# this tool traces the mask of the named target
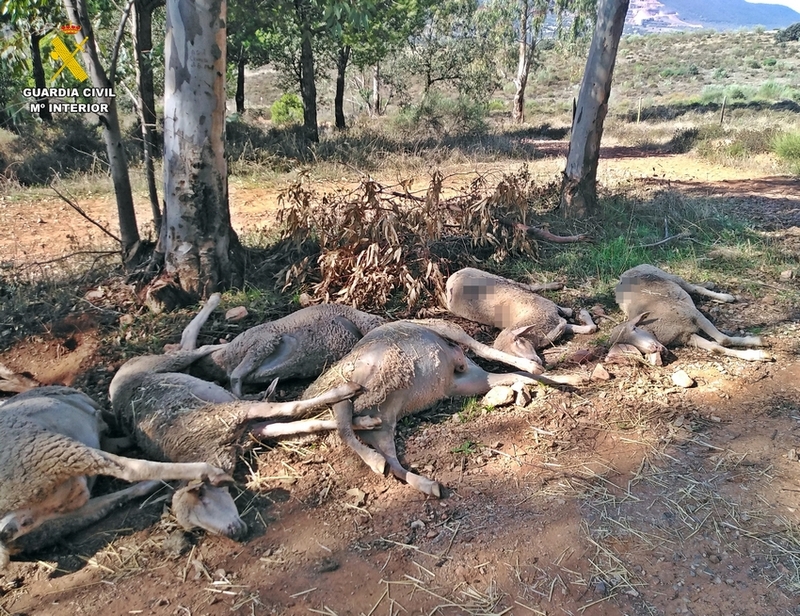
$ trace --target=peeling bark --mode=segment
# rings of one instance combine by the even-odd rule
[[[213,292],[242,283],[241,245],[231,226],[228,199],[227,166],[224,150],[225,106],[226,0],[167,0],[167,13],[164,144],[165,209],[159,249],[165,254],[165,272],[177,280],[181,288],[193,296],[207,297]]]
[[[616,55],[630,0],[600,0],[597,11],[597,19],[572,124],[572,134],[562,184],[561,205],[564,216],[570,218],[581,218],[593,214],[597,208],[596,178],[604,120],[607,113]]]

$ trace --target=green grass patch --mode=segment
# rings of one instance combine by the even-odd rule
[[[782,133],[775,135],[771,144],[773,152],[783,161],[788,164],[792,172],[797,175],[800,175],[800,133],[796,132],[790,133]]]

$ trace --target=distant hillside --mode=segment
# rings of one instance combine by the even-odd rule
[[[762,26],[768,29],[784,28],[794,23],[800,22],[800,14],[785,6],[770,4],[755,4],[740,0],[631,0],[626,29],[627,33],[647,33],[700,28],[724,30]]]

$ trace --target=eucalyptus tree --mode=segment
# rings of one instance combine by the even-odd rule
[[[157,250],[164,255],[165,273],[192,297],[206,297],[222,288],[241,285],[243,267],[242,248],[231,226],[228,196],[227,164],[224,149],[225,119],[226,31],[226,0],[167,0],[165,55],[164,136],[164,217]]]
[[[433,0],[379,0],[370,9],[366,20],[362,19],[363,13],[355,16],[358,21],[345,21],[342,25],[342,38],[337,57],[337,78],[335,104],[336,128],[344,128],[343,100],[345,81],[345,72],[349,61],[362,70],[370,67],[372,74],[372,88],[369,100],[370,111],[375,115],[380,115],[383,109],[381,98],[381,63],[391,54],[397,51],[407,43],[408,39],[421,33],[434,3]]]
[[[498,52],[496,37],[492,36],[495,20],[486,18],[488,7],[480,5],[479,0],[444,0],[433,5],[420,32],[409,38],[408,45],[402,56],[402,63],[408,73],[421,77],[424,98],[436,84],[453,86],[460,92],[479,102],[487,101],[500,82],[495,59]]]
[[[512,119],[516,122],[523,122],[526,91],[530,74],[536,63],[536,56],[541,42],[547,39],[562,38],[573,39],[583,34],[588,25],[593,23],[597,0],[494,0],[488,5],[494,11],[500,24],[503,24],[505,31],[502,35],[506,42],[514,43],[505,47],[512,52],[516,66],[513,79],[515,89],[512,104]]]
[[[259,66],[268,63],[270,56],[269,51],[258,35],[259,31],[269,27],[270,11],[263,11],[264,3],[260,0],[232,0],[228,6],[227,31],[227,50],[228,62],[236,63],[236,83],[235,98],[236,112],[242,114],[245,110],[245,69],[248,64],[255,64]]]
[[[574,113],[569,150],[561,188],[561,205],[564,215],[571,218],[580,218],[594,213],[597,207],[596,178],[604,120],[607,112],[617,51],[630,0],[598,0],[596,24]]]
[[[74,35],[76,43],[81,49],[81,55],[94,88],[101,89],[105,93],[95,97],[94,102],[105,106],[106,111],[99,113],[100,123],[102,127],[117,206],[120,231],[121,250],[124,262],[133,266],[140,256],[141,241],[137,224],[128,167],[120,125],[114,89],[117,77],[117,63],[126,23],[134,0],[129,0],[119,20],[106,71],[101,60],[93,25],[87,6],[88,0],[62,0],[67,17],[71,23],[80,26],[80,30]]]

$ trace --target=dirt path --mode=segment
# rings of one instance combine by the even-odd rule
[[[789,200],[793,205],[794,215],[793,224],[800,226],[800,182],[781,176],[754,177],[745,170],[716,166],[689,154],[651,155],[632,148],[606,148],[597,174],[601,181],[611,184],[639,180],[669,184],[687,192],[719,195],[720,190],[725,196],[770,199],[777,197]],[[114,242],[97,227],[85,219],[55,196],[43,191],[34,199],[22,193],[0,197],[0,265],[24,264],[28,266],[82,250],[113,250]],[[234,179],[230,183],[230,203],[232,223],[237,232],[246,236],[274,227],[277,220],[278,197],[285,185],[257,189]],[[541,153],[553,155],[529,162],[532,176],[545,180],[556,178],[563,168],[564,142],[543,142]],[[77,200],[87,216],[114,234],[119,233],[116,224],[116,205],[111,194],[102,198],[94,197]],[[149,221],[150,214],[145,195],[137,195],[137,220]],[[465,182],[465,176],[475,170],[474,166],[447,169],[458,181]],[[477,167],[482,173],[503,171],[520,166],[485,164]],[[152,236],[152,230],[145,225],[142,234]],[[385,178],[386,183],[393,184],[397,178]],[[426,179],[420,178],[421,183],[427,185]]]
[[[752,301],[713,308],[713,316],[722,329],[760,329],[779,361],[751,364],[684,349],[665,367],[609,366],[612,380],[590,385],[576,394],[539,390],[527,410],[512,407],[481,414],[445,403],[401,429],[400,446],[407,463],[445,485],[448,497],[434,502],[392,479],[376,476],[334,438],[257,451],[246,457],[255,474],[242,465],[239,503],[251,531],[243,543],[178,530],[161,502],[120,511],[95,528],[30,558],[16,561],[0,577],[0,614],[74,615],[103,613],[172,615],[275,614],[377,615],[422,614],[724,615],[759,616],[800,613],[800,364],[797,360],[800,310],[781,302]],[[783,178],[744,178],[741,171],[705,168],[703,163],[687,156],[618,158],[602,173],[724,195],[734,207],[771,207],[771,226],[797,224],[797,185]],[[65,378],[55,370],[70,360],[73,374],[87,369],[97,341],[90,323],[67,324],[2,354],[0,360],[51,378]],[[277,191],[235,188],[231,198],[234,222],[239,230],[269,223]],[[17,222],[15,246],[51,223],[34,221],[29,209],[5,202],[1,211]],[[670,375],[683,368],[698,384],[689,390],[673,386]],[[46,237],[42,255],[70,247],[58,243],[61,233]],[[109,203],[86,204],[91,216],[110,218]],[[567,349],[587,348],[590,337],[575,337]],[[535,163],[544,176],[556,164],[548,159]],[[101,384],[114,367],[99,369]]]

